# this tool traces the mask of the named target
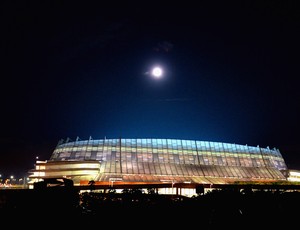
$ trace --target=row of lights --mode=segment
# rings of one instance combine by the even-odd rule
[[[30,179],[29,177],[25,177],[17,179],[16,179],[14,175],[12,175],[8,178],[3,178],[2,174],[0,174],[0,186],[7,185],[13,185],[28,184],[26,183],[31,180]],[[38,155],[37,157],[36,155],[36,162],[39,158]]]
[[[20,184],[21,182],[23,183],[26,181],[24,180],[29,181],[29,178],[27,177],[17,179],[12,175],[8,178],[2,178],[2,174],[0,174],[0,184],[4,183],[5,184],[18,184],[16,183]]]

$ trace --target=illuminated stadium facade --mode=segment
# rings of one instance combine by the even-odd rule
[[[78,137],[76,141],[60,141],[52,154],[50,159],[46,161],[37,161],[34,169],[30,171],[30,176],[34,181],[47,178],[65,178],[72,179],[75,185],[87,185],[90,181],[94,181],[96,185],[110,186],[157,185],[168,187],[167,185],[176,186],[200,185],[231,184],[243,182],[269,182],[286,181],[287,177],[285,174],[287,170],[286,164],[279,150],[275,149],[256,147],[245,145],[216,142],[190,140],[168,139],[119,139],[81,140]]]

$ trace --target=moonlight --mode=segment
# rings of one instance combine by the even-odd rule
[[[154,67],[152,70],[152,76],[154,76],[156,78],[160,78],[162,76],[163,72],[161,68],[159,67]]]

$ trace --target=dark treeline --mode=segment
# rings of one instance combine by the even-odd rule
[[[78,227],[80,225],[93,227],[97,223],[105,223],[105,225],[113,227],[124,227],[132,225],[132,229],[141,225],[144,227],[153,227],[162,226],[175,227],[186,225],[190,227],[197,226],[197,229],[216,229],[223,228],[240,229],[242,225],[243,227],[259,229],[264,227],[275,228],[292,226],[296,223],[299,215],[297,210],[300,204],[300,193],[296,191],[263,191],[219,189],[213,190],[204,194],[199,194],[190,198],[181,196],[156,194],[152,189],[145,194],[140,189],[128,190],[124,190],[123,193],[115,193],[114,189],[106,193],[97,192],[92,190],[81,193],[71,188],[61,187],[57,187],[38,190],[25,189],[16,190],[12,189],[0,190],[0,211],[1,219],[13,218],[24,222],[28,218],[37,220],[50,226],[62,222],[70,227]]]

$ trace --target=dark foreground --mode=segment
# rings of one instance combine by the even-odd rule
[[[96,228],[129,228],[133,229],[152,228],[166,228],[221,229],[285,229],[297,226],[299,218],[300,192],[261,191],[235,192],[237,191],[218,190],[190,198],[171,195],[167,196],[155,194],[144,194],[139,191],[128,191],[122,194],[110,193],[109,194],[90,192],[80,194],[71,188],[66,189],[62,187],[42,190],[0,190],[0,219],[14,227],[54,227],[58,229],[69,227],[74,228],[85,227]]]

